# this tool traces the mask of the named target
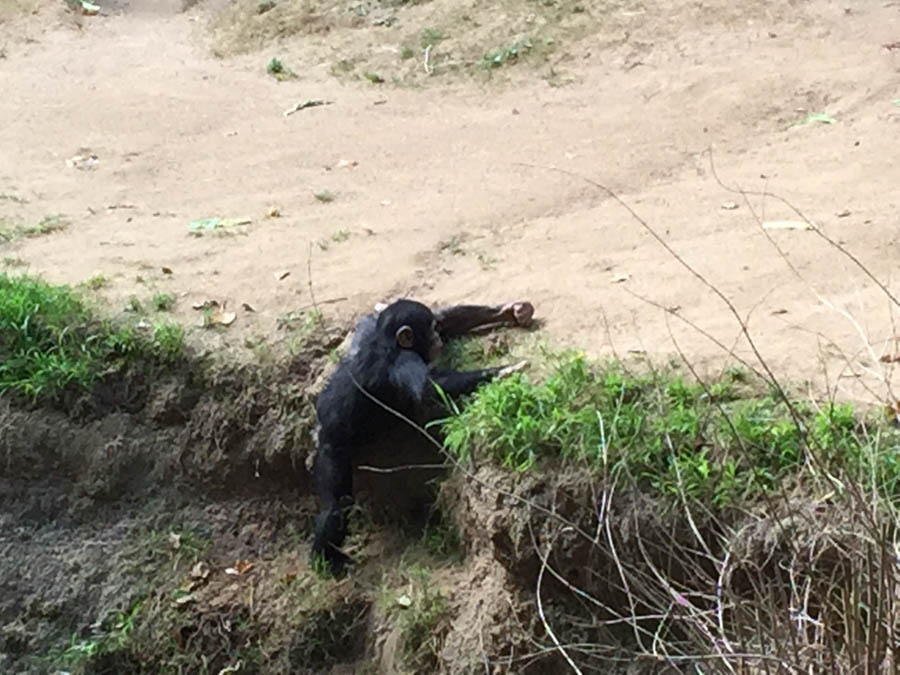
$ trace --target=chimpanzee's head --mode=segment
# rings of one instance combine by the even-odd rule
[[[412,350],[418,354],[428,363],[437,358],[442,347],[442,341],[437,330],[437,322],[430,308],[423,304],[412,300],[402,299],[390,304],[379,313],[376,332],[384,340],[393,342],[398,348]]]

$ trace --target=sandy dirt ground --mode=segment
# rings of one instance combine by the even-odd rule
[[[379,26],[301,37],[259,52],[216,59],[209,27],[221,6],[138,0],[104,6],[100,16],[75,18],[56,5],[0,25],[0,219],[30,224],[60,213],[69,225],[64,231],[0,244],[3,266],[74,284],[101,274],[111,282],[98,292],[116,308],[159,291],[176,293],[175,316],[194,326],[200,316],[190,305],[209,298],[225,301],[238,317],[228,330],[190,333],[218,348],[278,337],[279,320],[316,300],[329,316],[350,317],[389,297],[409,294],[430,303],[531,299],[548,340],[599,355],[646,353],[658,361],[683,353],[702,367],[734,361],[725,351],[753,358],[734,315],[719,297],[674,258],[660,240],[728,298],[776,373],[857,399],[883,403],[889,366],[880,360],[900,352],[892,319],[900,292],[900,164],[900,47],[900,4],[867,2],[693,3],[667,1],[624,13],[613,37],[589,35],[556,47],[565,81],[552,81],[525,62],[498,69],[497,77],[434,77],[418,87],[334,77],[333,64],[342,46],[381,50]],[[730,193],[711,172],[710,149],[723,184],[778,194],[800,209],[819,230],[762,229],[758,221],[798,221],[798,216],[776,199]],[[189,236],[189,222],[213,216],[251,220],[228,236]],[[660,241],[606,194],[577,176],[607,184],[645,219]],[[299,76],[281,83],[266,74],[265,63],[277,53]],[[309,98],[333,102],[285,116],[284,110]],[[66,165],[75,155],[97,155],[90,169]],[[313,196],[325,190],[335,197],[326,203]],[[833,124],[808,118],[823,112]]]

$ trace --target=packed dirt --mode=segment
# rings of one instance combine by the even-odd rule
[[[895,3],[831,2],[559,2],[527,3],[281,2],[262,12],[262,2],[110,0],[93,17],[41,0],[0,0],[0,234],[51,220],[67,225],[0,240],[0,268],[73,284],[100,279],[92,291],[115,311],[162,291],[176,294],[175,318],[195,327],[202,316],[192,305],[213,298],[238,315],[227,329],[188,331],[190,344],[224,357],[223,380],[193,382],[189,373],[155,385],[136,410],[101,410],[91,417],[0,408],[1,559],[15,561],[0,581],[0,668],[42,673],[28,658],[90,632],[90,623],[142,601],[152,617],[133,637],[137,644],[193,648],[209,662],[182,664],[183,672],[228,672],[251,639],[272,672],[316,672],[339,660],[349,669],[394,672],[396,639],[387,610],[370,600],[382,584],[393,594],[417,593],[413,578],[389,575],[418,533],[396,546],[393,526],[355,546],[377,564],[360,578],[317,594],[303,572],[312,503],[304,496],[311,424],[306,397],[341,335],[319,335],[317,352],[291,328],[312,305],[323,308],[329,325],[342,324],[384,299],[406,294],[433,304],[529,299],[536,306],[542,340],[602,355],[684,356],[701,369],[753,358],[734,313],[699,277],[727,295],[774,373],[811,390],[879,404],[898,398],[888,391],[900,333],[894,326],[900,190],[900,8]],[[435,585],[454,590],[454,623],[445,627],[439,663],[418,664],[418,672],[481,672],[490,654],[495,672],[560,672],[562,667],[518,609],[537,563],[504,540],[512,515],[499,498],[481,512],[464,491],[454,497],[469,551],[466,565],[437,570]],[[279,343],[295,358],[279,370],[239,369]],[[155,672],[150,664],[111,662],[97,672]],[[733,187],[783,196],[817,228],[797,228],[803,219],[776,196],[740,195]],[[265,71],[274,56],[297,75],[280,81]],[[604,190],[584,179],[607,185],[645,220],[646,228]],[[191,233],[190,223],[217,216],[224,228]],[[170,604],[187,592],[191,606],[176,616]],[[146,635],[154,624],[175,630],[172,636]],[[252,574],[234,561],[265,560]],[[322,104],[284,113],[307,100]]]
[[[159,288],[178,294],[178,317],[195,325],[194,302],[216,297],[238,313],[235,323],[212,343],[218,350],[275,339],[280,320],[297,308],[323,301],[330,316],[351,317],[386,298],[406,293],[433,303],[529,298],[535,303],[546,339],[601,355],[644,351],[658,359],[682,350],[696,363],[728,361],[723,349],[665,310],[670,309],[746,357],[750,352],[729,309],[603,191],[551,166],[599,181],[617,191],[683,259],[730,298],[749,326],[762,354],[779,373],[873,403],[885,401],[883,354],[893,352],[892,301],[857,265],[812,231],[760,229],[749,206],[765,221],[799,220],[775,198],[750,197],[749,205],[715,181],[708,148],[724,184],[783,195],[896,295],[898,176],[893,150],[898,128],[900,11],[893,4],[806,2],[604,4],[478,5],[461,11],[455,3],[394,4],[286,3],[314,16],[284,39],[286,18],[257,13],[257,3],[201,3],[183,12],[180,2],[104,3],[99,16],[74,16],[53,5],[3,27],[3,100],[0,104],[0,216],[29,223],[60,212],[70,225],[65,231],[4,245],[5,260],[56,281],[79,283],[99,273],[112,282],[100,292],[117,306]],[[488,53],[534,23],[547,36],[560,26],[552,51],[492,69],[442,67],[441,53]],[[223,236],[189,237],[189,222],[214,216],[252,221]],[[425,75],[419,43],[405,61],[397,52],[431,25],[446,38],[432,47],[433,75]],[[298,75],[282,82],[265,73],[273,55]],[[66,159],[94,154],[98,163],[83,170],[67,166]],[[284,116],[285,110],[309,99],[332,102]],[[232,23],[249,14],[256,23],[239,31]],[[377,85],[363,76],[370,68],[388,81]]]

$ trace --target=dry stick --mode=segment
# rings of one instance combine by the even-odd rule
[[[541,559],[541,566],[536,583],[536,601],[538,613],[545,630],[550,637],[556,648],[576,674],[582,675],[582,672],[574,662],[559,641],[546,618],[543,607],[541,594],[541,590],[544,574],[553,544],[558,536],[564,532],[567,528],[561,528],[548,544],[546,555],[541,553],[536,547],[536,551]]]
[[[382,474],[388,474],[406,470],[423,469],[447,469],[450,465],[446,463],[440,464],[412,464],[400,465],[387,468],[377,467],[369,465],[358,465],[357,468],[359,470]]]

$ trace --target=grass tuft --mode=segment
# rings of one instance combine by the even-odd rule
[[[824,448],[823,459],[829,468],[894,494],[900,487],[900,462],[896,458],[896,433],[876,438],[861,427],[849,405],[829,404],[815,408],[806,402],[793,403],[801,422],[799,429],[786,405],[767,392],[762,394],[741,383],[745,376],[732,370],[705,387],[672,373],[632,374],[615,364],[594,368],[581,355],[558,355],[556,367],[544,382],[533,384],[522,374],[483,385],[461,411],[443,421],[447,448],[463,462],[478,453],[519,472],[530,469],[545,459],[556,458],[583,465],[594,471],[623,469],[656,494],[707,499],[720,506],[768,494],[790,479],[807,461],[809,447]]]
[[[28,276],[11,277],[0,273],[0,393],[13,392],[35,400],[44,398],[56,399],[67,389],[74,387],[86,390],[106,374],[137,361],[170,362],[181,356],[183,346],[183,329],[175,324],[157,323],[147,332],[106,320],[97,319],[79,297],[68,286],[55,286]]]

